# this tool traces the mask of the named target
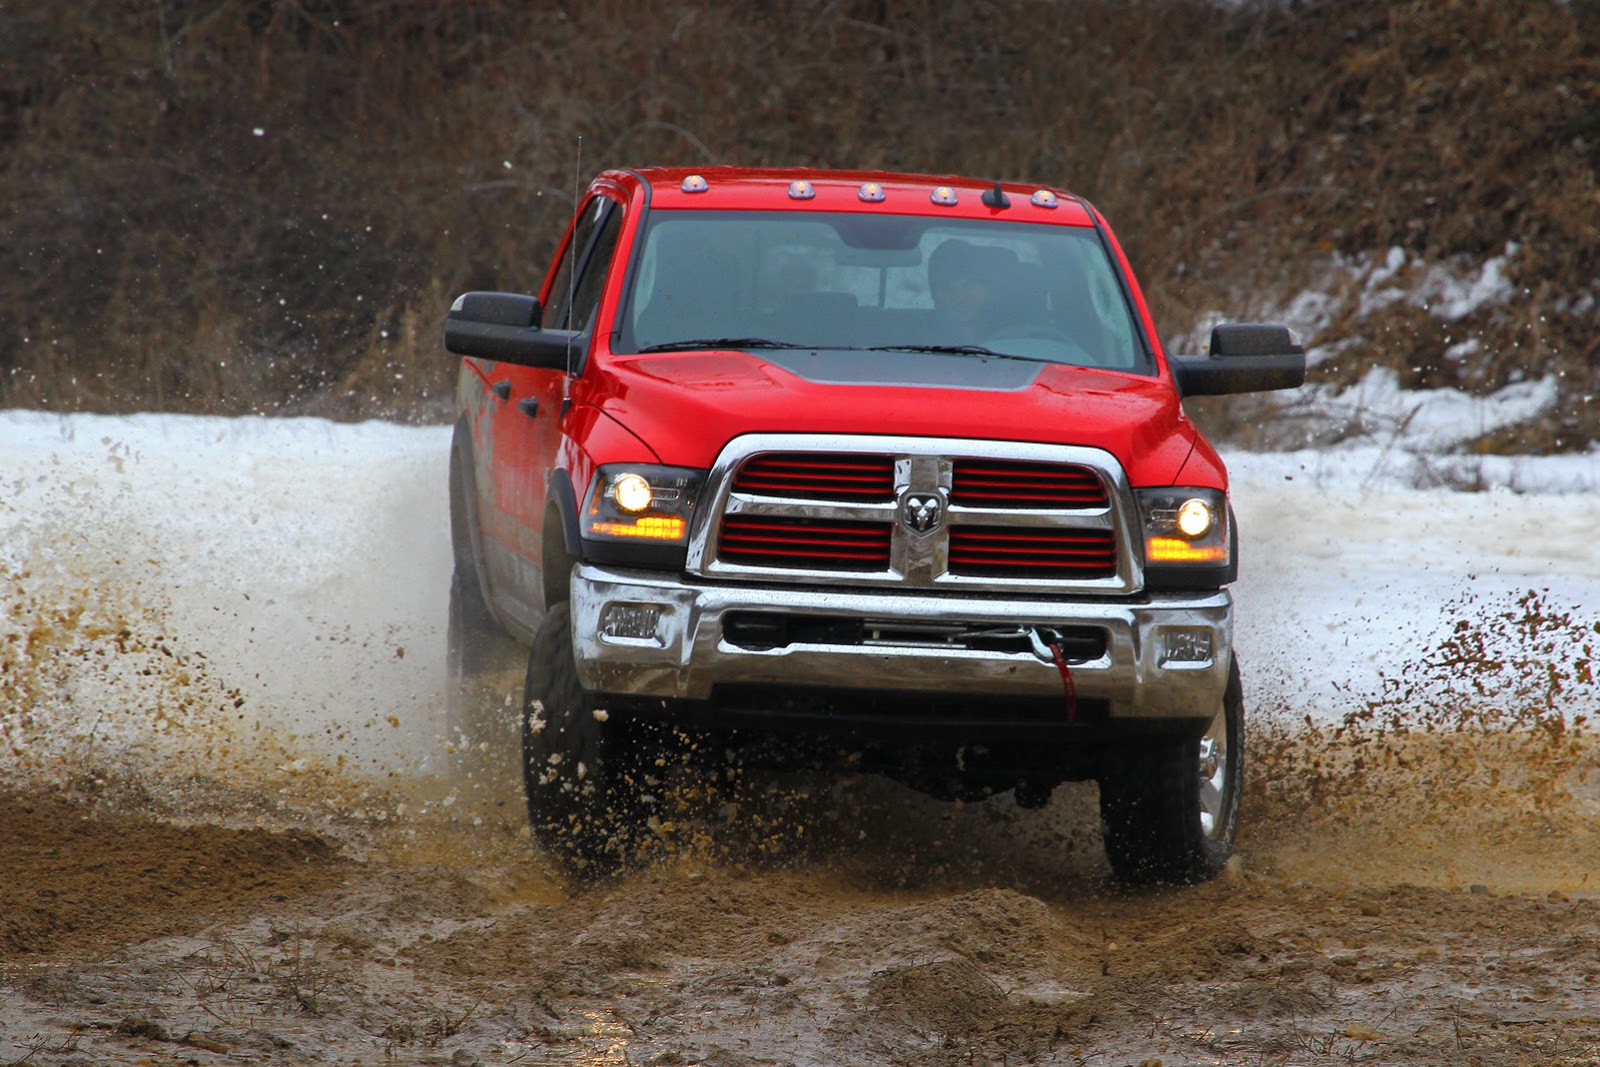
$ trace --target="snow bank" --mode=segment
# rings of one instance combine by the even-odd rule
[[[1377,441],[1408,453],[1444,454],[1489,434],[1523,425],[1553,413],[1559,401],[1558,383],[1552,378],[1515,383],[1486,396],[1475,396],[1452,388],[1418,391],[1402,389],[1397,373],[1387,367],[1374,367],[1354,386],[1343,388],[1326,385],[1311,385],[1281,396],[1278,416],[1288,425],[1296,425],[1305,437],[1333,447]]]
[[[1393,368],[1373,367],[1354,385],[1315,384],[1272,397],[1274,447],[1313,445],[1324,448],[1377,441],[1385,447],[1407,453],[1430,455],[1458,450],[1485,436],[1527,425],[1554,414],[1563,394],[1557,377],[1515,381],[1490,395],[1474,395],[1454,389],[1405,390]],[[1505,309],[1519,297],[1510,280],[1511,266],[1521,247],[1509,243],[1502,254],[1477,263],[1460,258],[1430,263],[1394,247],[1382,256],[1331,256],[1315,285],[1283,303],[1251,312],[1264,320],[1285,322],[1305,342],[1308,363],[1313,366],[1335,358],[1356,341],[1347,334],[1387,308],[1404,303],[1444,322],[1457,323],[1486,309]],[[1483,336],[1451,330],[1440,339],[1438,351],[1414,353],[1418,359],[1440,359],[1453,364],[1470,364],[1488,357]],[[1205,314],[1191,333],[1174,339],[1177,350],[1202,351],[1212,326],[1227,319],[1219,311]],[[1342,340],[1321,340],[1330,333],[1348,335]]]

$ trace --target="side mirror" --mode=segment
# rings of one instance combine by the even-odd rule
[[[1179,392],[1184,396],[1221,395],[1295,388],[1305,383],[1306,361],[1303,347],[1297,343],[1288,327],[1276,324],[1222,324],[1213,328],[1207,356],[1173,356],[1169,361]]]
[[[533,367],[562,369],[568,366],[569,352],[580,352],[584,346],[583,335],[576,331],[540,329],[542,309],[537,298],[520,294],[499,292],[469,292],[456,297],[444,323],[444,343],[448,351],[460,355],[484,358]]]

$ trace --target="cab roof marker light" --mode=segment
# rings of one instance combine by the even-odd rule
[[[858,191],[858,197],[862,202],[875,203],[883,202],[886,198],[885,192],[880,184],[875,182],[866,182],[861,185]]]
[[[1057,196],[1051,191],[1047,189],[1037,189],[1030,198],[1030,202],[1035,206],[1047,209],[1056,209],[1059,204]]]
[[[811,182],[804,180],[795,180],[788,186],[788,195],[791,199],[800,200],[809,200],[814,198],[816,194]]]
[[[957,195],[954,189],[948,186],[941,186],[934,189],[930,196],[930,200],[935,204],[943,206],[952,206],[958,203]]]
[[[681,184],[681,191],[687,194],[705,193],[709,187],[705,178],[698,174],[693,174],[684,178]]]

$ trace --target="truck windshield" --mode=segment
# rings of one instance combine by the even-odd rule
[[[1094,229],[1059,225],[847,213],[652,211],[622,314],[619,351],[722,347],[886,348],[972,354],[996,354],[1066,364],[1149,372],[1151,361],[1103,242]]]

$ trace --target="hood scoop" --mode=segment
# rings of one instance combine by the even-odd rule
[[[804,380],[817,384],[919,387],[993,391],[1019,391],[1028,388],[1048,364],[1020,360],[987,358],[978,355],[888,351],[816,350],[799,349],[763,351],[760,358]]]

